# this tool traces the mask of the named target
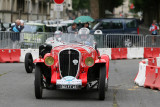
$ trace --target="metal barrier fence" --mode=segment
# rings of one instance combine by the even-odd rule
[[[142,35],[130,34],[109,34],[105,35],[94,35],[95,37],[96,43],[97,41],[97,46],[100,48],[116,48],[131,47],[129,48],[134,47],[144,47],[145,39],[146,38]]]
[[[122,48],[127,47],[131,48],[140,47],[160,47],[160,35],[145,35],[147,36],[132,34],[108,34],[106,35],[94,35],[95,40],[98,48]],[[40,45],[45,43],[47,38],[55,36],[53,35],[54,34],[49,32],[39,33],[23,33],[5,32],[0,32],[0,49],[23,49],[30,48],[37,49]],[[68,35],[67,33],[66,36]]]
[[[45,33],[47,32],[43,33],[23,33],[7,32],[0,32],[0,49],[17,49],[22,48],[20,49],[30,48],[37,49],[40,45],[45,43],[46,39],[53,36],[53,33]]]
[[[146,35],[145,38],[145,47],[160,47],[160,35]]]

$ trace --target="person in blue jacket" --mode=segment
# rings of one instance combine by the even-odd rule
[[[20,39],[20,32],[23,30],[24,26],[24,21],[22,20],[17,19],[15,23],[16,24],[11,27],[11,31],[15,32],[16,33],[12,33],[11,38],[11,39],[14,43],[14,41],[19,41]]]

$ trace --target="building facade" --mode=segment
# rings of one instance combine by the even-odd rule
[[[0,0],[0,18],[2,22],[13,22],[17,19],[30,20],[44,20],[48,18],[49,16],[50,6],[48,2],[45,1],[47,0]]]
[[[53,8],[50,2],[47,2],[51,0],[0,0],[0,18],[1,22],[13,22],[17,19],[21,19],[29,21],[32,20],[44,20],[53,19],[56,17],[54,16],[53,18],[53,16],[55,13],[53,10]],[[64,7],[64,12],[69,11],[67,10],[72,10],[72,0],[65,0]],[[65,13],[61,15],[62,18],[66,16],[67,18],[67,16]],[[52,16],[49,16],[51,15],[52,13]]]
[[[114,13],[116,17],[125,17],[132,18],[133,16],[133,15],[130,11],[130,7],[129,9],[130,5],[130,0],[124,0],[123,5],[120,6],[114,9]]]

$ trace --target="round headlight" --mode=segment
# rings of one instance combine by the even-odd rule
[[[50,66],[54,64],[54,60],[53,57],[49,56],[45,58],[45,64],[48,66]]]
[[[91,57],[89,57],[85,59],[85,64],[90,67],[91,66],[95,65],[94,64],[94,59]]]

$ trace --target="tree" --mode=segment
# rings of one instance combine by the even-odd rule
[[[152,17],[148,19],[151,19],[148,21],[155,19],[159,22],[159,16],[160,10],[159,12],[160,7],[159,9],[160,5],[160,1],[158,0],[133,0],[133,2],[135,6],[135,12],[142,11],[143,11],[144,14],[148,14],[148,16]]]
[[[119,6],[123,4],[123,0],[98,0],[98,1],[98,5],[100,6],[93,7],[93,5],[90,9],[90,3],[95,2],[97,2],[97,1],[93,0],[94,1],[90,0],[72,0],[72,5],[74,10],[79,11],[80,10],[87,9],[91,11],[91,13],[94,13],[92,11],[95,11],[95,8],[99,7],[99,16],[100,18],[104,18],[105,16],[105,10],[109,10],[109,11],[113,12],[113,10],[114,8]],[[95,14],[97,14],[96,12]]]
[[[90,3],[89,0],[72,0],[72,5],[74,10],[79,11],[77,10],[88,9],[89,11],[90,7]]]
[[[123,0],[99,0],[100,10],[100,16],[101,18],[105,17],[105,10],[109,10],[109,11],[113,12],[114,8],[119,6],[123,4]]]

